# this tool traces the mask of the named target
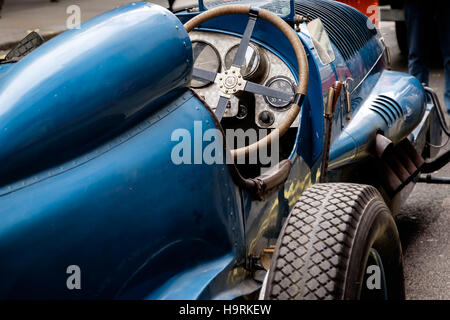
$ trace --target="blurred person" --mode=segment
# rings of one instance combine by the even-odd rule
[[[435,21],[437,21],[439,32],[439,38],[440,46],[444,63],[445,87],[444,99],[448,114],[450,115],[450,6],[446,3],[415,0],[406,0],[405,5],[405,18],[407,31],[408,51],[408,67],[409,73],[417,78],[422,83],[429,84],[429,59],[431,54],[430,49],[436,47],[430,45],[429,40],[432,38],[428,31],[431,26],[435,27]]]
[[[173,5],[175,2],[175,0],[168,0],[169,6],[169,10],[173,12]]]

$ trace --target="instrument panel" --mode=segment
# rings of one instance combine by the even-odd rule
[[[251,42],[245,55],[245,62],[241,67],[243,79],[285,92],[294,94],[296,85],[295,79],[290,69],[281,59],[271,52],[255,43]],[[241,38],[229,35],[212,32],[198,31],[191,31],[190,36],[192,42],[194,58],[194,67],[216,73],[227,69],[231,66],[239,45]],[[240,120],[245,117],[249,108],[255,108],[254,121],[260,128],[276,128],[284,118],[292,102],[254,94],[254,106],[249,106],[247,100],[236,96],[232,97],[224,115],[227,118],[235,117]],[[198,95],[202,97],[214,111],[219,99],[219,89],[215,83],[208,83],[194,78],[191,82],[191,87]],[[298,128],[298,119],[290,126]]]

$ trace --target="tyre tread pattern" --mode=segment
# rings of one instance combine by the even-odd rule
[[[376,197],[381,198],[377,190],[373,187],[365,185],[341,183],[315,184],[306,190],[302,195],[287,219],[282,231],[275,250],[267,289],[266,298],[278,300],[307,299],[317,300],[330,299],[342,299],[345,285],[344,281],[353,241],[360,219],[365,207],[370,200]]]

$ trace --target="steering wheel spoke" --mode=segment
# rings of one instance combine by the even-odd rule
[[[228,97],[221,95],[219,98],[219,100],[216,109],[215,114],[219,121],[221,121],[222,118],[225,113],[226,109],[226,108],[230,99]]]
[[[246,91],[254,94],[258,94],[283,100],[290,101],[294,98],[294,95],[284,92],[270,88],[266,86],[261,85],[251,82],[247,81],[244,91]]]
[[[205,80],[210,82],[214,82],[217,75],[218,74],[207,70],[197,68],[193,68],[192,78],[200,80]]]
[[[232,65],[239,68],[243,65],[245,57],[246,52],[258,17],[259,10],[251,8],[249,12],[249,19],[245,30],[240,43],[236,54],[233,60],[233,61]]]

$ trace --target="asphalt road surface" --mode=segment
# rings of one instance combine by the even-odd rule
[[[407,299],[450,299],[450,185],[417,184],[413,192],[397,217],[397,223],[402,241],[405,267],[405,282]],[[392,54],[392,69],[407,72],[407,63],[400,53],[395,38],[395,27],[394,23],[383,22],[380,27]],[[436,89],[443,104],[444,76],[442,68],[436,66],[430,73],[430,86]],[[437,176],[450,177],[450,164],[437,172]],[[450,149],[450,143],[448,143],[444,150]]]

